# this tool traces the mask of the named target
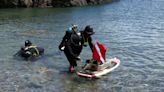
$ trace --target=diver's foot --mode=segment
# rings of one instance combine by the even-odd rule
[[[75,72],[75,69],[72,65],[71,67],[70,65],[69,70],[71,73]]]

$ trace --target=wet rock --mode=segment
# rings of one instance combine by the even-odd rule
[[[50,7],[52,2],[52,0],[32,0],[33,2],[33,7]]]
[[[52,3],[53,7],[64,7],[75,6],[79,6],[92,5],[97,4],[108,3],[113,1],[115,0],[52,0]]]
[[[19,0],[19,4],[18,2],[19,6],[24,7],[31,7],[33,3],[32,0]]]
[[[52,6],[55,7],[66,7],[71,6],[70,1],[71,0],[52,0]]]
[[[0,0],[0,8],[5,8],[20,7],[47,7],[51,6],[52,0]]]
[[[107,3],[112,1],[116,1],[114,0],[0,0],[0,8],[11,7],[52,7],[50,6],[57,7],[64,7],[79,6],[92,5],[96,4]]]
[[[70,1],[71,5],[76,6],[81,6],[88,5],[88,4],[87,0],[72,0]]]
[[[18,6],[18,1],[20,0],[0,0],[0,8],[5,8],[3,7],[10,8]]]

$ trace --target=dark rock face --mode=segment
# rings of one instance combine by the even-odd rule
[[[112,2],[114,0],[52,0],[52,3],[53,7],[58,7],[65,6],[63,7],[76,6],[81,6],[90,5],[99,4]]]
[[[18,2],[18,0],[0,0],[0,8],[7,7],[11,8],[17,6]]]
[[[52,6],[55,7],[67,7],[71,6],[70,1],[71,0],[52,0]]]
[[[32,6],[35,7],[48,7],[52,6],[52,0],[32,0],[33,4]]]
[[[47,7],[51,6],[52,0],[0,0],[0,8],[5,8],[20,7]]]
[[[32,0],[19,0],[18,6],[19,5],[21,7],[31,7],[33,3]]]
[[[72,0],[70,2],[72,6],[84,6],[89,4],[89,2],[87,2],[91,0]]]
[[[81,6],[90,5],[99,4],[106,3],[114,1],[115,0],[0,0],[0,8],[5,8],[20,7],[52,7],[50,6],[57,7],[64,7],[77,6]]]

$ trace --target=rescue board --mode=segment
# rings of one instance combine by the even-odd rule
[[[81,77],[92,78],[99,78],[104,75],[109,73],[116,69],[120,64],[120,60],[116,58],[111,58],[113,59],[106,59],[105,66],[108,65],[107,67],[103,68],[101,68],[105,65],[103,64],[104,65],[99,65],[100,70],[99,68],[98,71],[92,71],[94,72],[90,71],[92,72],[87,72],[84,70],[77,72],[77,75]]]

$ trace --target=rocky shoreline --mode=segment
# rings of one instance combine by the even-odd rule
[[[22,7],[26,8],[33,7],[68,7],[79,6],[94,5],[98,4],[109,3],[117,0],[0,0],[0,8],[13,8]]]

